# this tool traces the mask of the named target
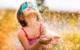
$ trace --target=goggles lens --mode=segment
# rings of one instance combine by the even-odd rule
[[[22,12],[27,8],[30,6],[35,9],[37,8],[37,5],[35,4],[23,4],[21,8],[20,15],[22,15]]]
[[[31,7],[36,9],[37,7],[37,5],[35,4],[30,4]]]

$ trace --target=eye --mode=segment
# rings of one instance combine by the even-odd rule
[[[36,4],[32,4],[30,5],[34,8],[37,8],[37,5]]]
[[[22,7],[22,11],[26,9],[27,7],[28,9],[28,4],[24,4]]]

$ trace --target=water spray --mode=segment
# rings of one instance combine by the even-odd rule
[[[45,35],[49,37],[55,37],[59,38],[61,36],[57,35],[59,34],[53,31],[53,27],[52,26],[50,27],[51,26],[46,23],[42,21],[44,21],[44,20],[41,16],[41,15],[38,10],[37,8],[37,10],[40,21],[41,22],[44,27],[45,25]],[[51,28],[52,28],[52,29],[51,30]]]

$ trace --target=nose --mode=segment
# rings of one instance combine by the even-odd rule
[[[30,5],[28,9],[29,10],[31,9],[36,10],[34,9],[33,9]]]
[[[29,6],[29,10],[30,9],[33,7]]]
[[[32,8],[30,5],[29,8]]]
[[[30,7],[29,5],[28,11],[33,8],[31,6]]]

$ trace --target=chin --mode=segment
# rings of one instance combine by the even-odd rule
[[[30,15],[34,16],[37,15],[37,12],[30,12],[25,16],[32,16]]]

